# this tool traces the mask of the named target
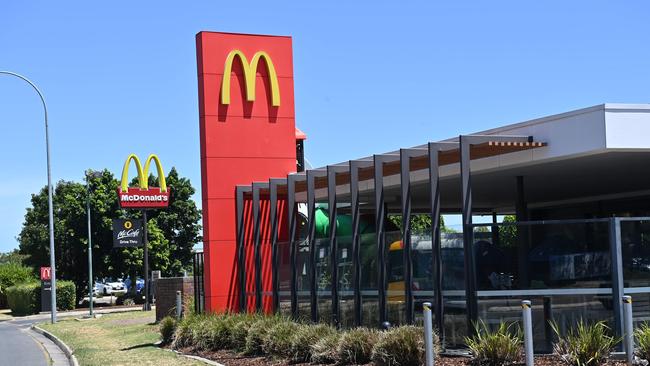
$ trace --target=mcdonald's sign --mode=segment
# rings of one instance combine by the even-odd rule
[[[146,160],[143,168],[139,159],[135,154],[130,154],[127,158],[123,168],[120,187],[118,187],[118,194],[120,207],[125,208],[163,208],[168,206],[169,202],[170,191],[167,186],[163,169],[159,159],[156,155],[152,154]],[[148,183],[149,169],[152,161],[156,164],[160,187],[149,187]],[[129,167],[131,160],[133,160],[137,170],[139,187],[129,187],[128,175]]]
[[[238,58],[241,62],[245,84],[246,100],[250,102],[255,100],[256,77],[259,61],[264,58],[267,69],[271,93],[271,105],[275,107],[280,107],[280,94],[277,74],[273,63],[269,55],[263,51],[256,52],[249,63],[244,53],[238,50],[233,50],[227,56],[225,61],[223,78],[221,88],[221,104],[226,105],[230,105],[230,87],[233,62]]]

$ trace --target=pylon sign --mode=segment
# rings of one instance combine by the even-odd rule
[[[159,159],[156,155],[152,154],[146,160],[143,168],[139,159],[135,154],[130,154],[127,158],[123,168],[121,184],[118,188],[118,194],[120,207],[125,208],[135,208],[139,209],[152,208],[164,208],[168,206],[169,202],[170,190],[167,186],[163,169]],[[135,163],[138,175],[139,187],[128,187],[128,176],[129,166],[132,159]],[[149,169],[152,161],[156,164],[160,187],[149,187],[148,183]]]

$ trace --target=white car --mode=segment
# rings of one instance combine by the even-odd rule
[[[127,292],[125,284],[120,280],[116,281],[106,281],[102,283],[96,283],[97,292],[104,295],[113,295],[124,294]]]

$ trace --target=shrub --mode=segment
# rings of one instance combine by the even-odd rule
[[[263,354],[263,348],[264,338],[267,332],[278,322],[279,318],[275,317],[262,317],[253,322],[250,327],[248,333],[246,337],[246,343],[244,349],[244,353],[248,355],[258,355]]]
[[[192,315],[184,318],[177,324],[172,345],[172,348],[177,349],[193,346],[194,344],[194,333],[193,329],[199,324],[201,320],[204,316],[200,315]]]
[[[373,347],[379,337],[379,333],[378,331],[365,328],[357,328],[351,330],[345,331],[341,336],[336,350],[338,363],[345,364],[364,364],[370,361]]]
[[[634,331],[634,335],[636,339],[637,348],[636,352],[640,359],[646,360],[650,360],[650,325],[647,323],[643,323]]]
[[[23,266],[17,263],[10,262],[6,263],[0,264],[0,308],[4,308],[7,307],[6,289],[12,286],[23,283],[29,282],[35,278],[31,268]]]
[[[76,294],[76,287],[73,281],[56,281],[57,301],[57,310],[72,310],[75,308]],[[39,293],[40,291],[40,285],[39,287]],[[40,307],[40,303],[38,306]]]
[[[475,325],[476,336],[472,338],[466,337],[465,341],[473,357],[473,363],[478,365],[495,366],[508,365],[518,362],[521,356],[521,351],[522,337],[519,329],[513,330],[514,323],[509,324],[501,322],[496,330],[491,331],[483,321]]]
[[[259,319],[256,315],[246,314],[241,314],[235,316],[234,322],[231,331],[230,338],[230,342],[232,347],[235,351],[242,352],[245,350],[246,342],[246,338],[248,335],[249,329],[253,323]]]
[[[604,363],[609,354],[620,340],[609,335],[610,330],[604,321],[588,324],[581,320],[577,323],[575,328],[570,329],[564,337],[561,337],[557,324],[553,323],[552,326],[559,340],[554,346],[555,351],[566,364],[573,366],[591,366],[600,365]]]
[[[164,344],[169,344],[173,341],[173,337],[176,329],[176,320],[168,315],[160,321],[159,328],[161,335],[161,339]]]
[[[234,317],[227,314],[214,315],[213,313],[208,315],[199,316],[199,320],[194,326],[192,338],[193,340],[193,347],[200,350],[220,350],[230,348],[230,336]]]
[[[312,351],[311,362],[318,364],[331,364],[337,362],[337,354],[336,350],[340,339],[340,333],[335,332],[322,338],[312,346]]]
[[[322,324],[317,325],[300,325],[291,338],[290,356],[292,361],[297,362],[310,362],[312,359],[312,351],[315,344],[322,339],[336,333],[335,329],[329,326]]]
[[[40,301],[41,300],[40,293],[40,283],[31,282],[33,283],[20,284],[7,288],[6,293],[8,306],[11,310],[13,315],[18,315],[18,316],[34,314],[37,313],[41,306]]]
[[[292,337],[298,329],[299,325],[291,320],[284,319],[279,321],[269,329],[263,337],[262,349],[265,354],[278,357],[289,358],[291,355],[291,341]]]
[[[408,326],[401,326],[382,333],[379,338],[373,349],[371,358],[376,365],[397,366],[411,365],[416,366],[424,363],[425,353],[424,331],[422,327]],[[440,349],[439,341],[437,336],[434,332],[433,346],[437,354]]]

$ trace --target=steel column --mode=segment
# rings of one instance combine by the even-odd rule
[[[470,165],[471,157],[471,145],[466,136],[459,136],[460,148],[460,163],[462,194],[463,245],[464,249],[465,283],[465,288],[467,308],[467,316],[468,334],[474,334],[474,325],[478,318],[477,293],[473,245],[472,208],[471,173]]]
[[[359,179],[359,168],[372,165],[372,161],[354,160],[349,161],[350,177],[351,210],[352,220],[352,249],[353,271],[354,314],[355,326],[361,326],[362,322],[362,306],[361,283],[361,258],[359,226],[360,220],[359,197],[359,189],[358,185]]]
[[[612,290],[612,302],[614,314],[614,331],[617,336],[622,337],[624,333],[623,310],[623,305],[621,300],[624,294],[624,284],[623,273],[621,236],[620,219],[618,218],[610,218],[609,223],[609,234],[611,261]],[[621,349],[621,345],[616,346]]]
[[[245,237],[244,207],[244,192],[249,192],[251,188],[250,186],[236,186],[236,193],[237,235],[237,248],[238,276],[240,289],[239,300],[239,312],[246,312],[246,290],[245,267],[245,249],[244,245]]]
[[[385,231],[386,209],[384,200],[383,173],[383,168],[384,160],[382,155],[373,155],[374,167],[375,208],[375,221],[377,253],[378,277],[378,288],[379,322],[382,326],[388,319],[388,314],[386,294],[387,287],[386,262],[387,257],[385,239]]]
[[[400,175],[401,197],[402,231],[403,256],[404,268],[404,280],[405,284],[404,291],[406,311],[406,324],[412,324],[415,316],[414,311],[413,284],[413,274],[411,232],[411,206],[410,173],[410,161],[411,157],[422,153],[422,150],[414,149],[400,149]]]
[[[289,226],[290,263],[290,274],[291,272],[290,282],[291,312],[294,319],[298,319],[299,315],[298,312],[297,289],[297,251],[295,238],[296,234],[296,213],[295,190],[296,175],[288,175],[287,180],[287,211]]]
[[[308,234],[309,256],[309,271],[311,320],[314,322],[318,322],[318,305],[316,279],[316,259],[315,228],[315,170],[307,170],[307,193],[308,215]]]
[[[253,199],[253,217],[254,227],[253,231],[254,239],[254,250],[255,272],[255,292],[256,300],[255,304],[257,312],[261,312],[263,303],[262,282],[262,277],[261,240],[261,216],[260,212],[261,208],[260,190],[264,188],[268,188],[268,183],[253,183],[253,193],[252,191]]]
[[[338,272],[338,240],[336,236],[337,222],[337,213],[338,215],[336,192],[336,173],[348,170],[348,166],[338,166],[327,166],[327,173],[328,195],[328,205],[330,225],[329,230],[330,258],[331,276],[332,281],[331,290],[332,312],[332,322],[336,327],[340,327],[340,312],[339,295],[338,291],[339,287]]]
[[[279,221],[277,216],[278,212],[277,207],[277,189],[279,184],[286,184],[286,179],[275,179],[273,178],[269,180],[269,202],[270,206],[269,211],[269,217],[271,228],[270,238],[271,242],[271,249],[272,295],[272,309],[275,314],[279,311],[279,266],[278,259],[279,261],[277,244],[278,240],[278,223]]]
[[[439,152],[446,147],[459,145],[456,143],[428,143],[429,167],[430,200],[430,213],[432,220],[431,234],[432,236],[432,271],[434,279],[434,305],[436,325],[441,342],[444,344],[444,303],[442,293],[442,268],[440,220],[440,198],[439,175]]]

